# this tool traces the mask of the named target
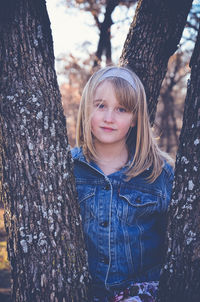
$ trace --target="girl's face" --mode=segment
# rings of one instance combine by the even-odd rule
[[[114,145],[119,144],[121,145],[126,143],[127,134],[130,128],[136,125],[133,119],[133,115],[131,112],[127,112],[125,108],[121,106],[116,98],[115,92],[112,85],[109,81],[105,81],[98,86],[94,95],[93,104],[92,103],[91,122],[92,134],[97,142],[104,145]]]

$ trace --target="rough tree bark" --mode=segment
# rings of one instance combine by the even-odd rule
[[[12,273],[12,301],[61,301],[78,302],[87,301],[87,291],[88,277],[86,256],[81,228],[79,211],[77,206],[71,157],[66,134],[66,126],[54,66],[53,46],[48,16],[46,11],[45,0],[3,0],[1,4],[0,29],[0,92],[0,114],[2,141],[3,181],[3,195],[5,203],[5,221],[8,238],[8,250]]]
[[[183,125],[180,137],[180,143],[177,155],[174,186],[169,214],[168,235],[166,246],[166,259],[160,282],[160,287],[159,302],[175,302],[179,301],[184,302],[199,302],[200,298],[200,207],[200,29],[190,65],[191,67],[191,78],[188,84],[188,88],[184,113]]]
[[[122,53],[120,60],[120,65],[127,65],[138,74],[144,84],[146,92],[151,123],[154,121],[157,103],[161,85],[166,73],[168,61],[171,55],[177,50],[187,18],[190,9],[192,4],[192,0],[140,0],[137,7],[135,16],[130,28]]]

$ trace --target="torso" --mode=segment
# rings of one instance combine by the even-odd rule
[[[153,184],[146,182],[143,176],[138,176],[126,182],[123,176],[123,170],[116,172],[112,169],[108,169],[87,163],[79,150],[80,157],[75,151],[74,154],[76,183],[81,211],[83,227],[89,259],[89,267],[93,280],[93,284],[104,288],[106,283],[107,287],[126,286],[131,282],[151,281],[159,278],[159,272],[162,255],[162,251],[165,229],[164,223],[168,204],[170,198],[167,191],[170,186],[167,183],[172,176],[171,170],[167,167]]]

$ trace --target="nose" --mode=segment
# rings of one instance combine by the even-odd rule
[[[113,111],[111,110],[106,110],[106,112],[104,114],[104,122],[111,123],[113,122],[114,116]]]

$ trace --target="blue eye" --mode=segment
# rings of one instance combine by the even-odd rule
[[[117,111],[121,113],[126,112],[126,109],[122,107],[120,107],[116,110],[119,110]]]
[[[99,109],[103,109],[104,108],[104,104],[100,104],[97,106]]]

